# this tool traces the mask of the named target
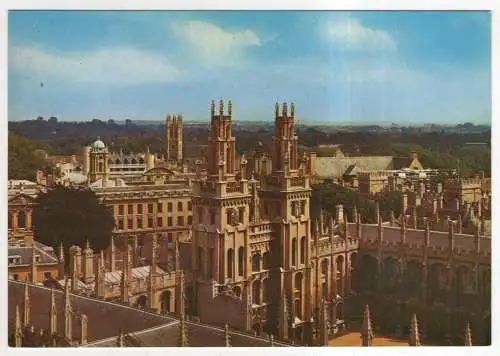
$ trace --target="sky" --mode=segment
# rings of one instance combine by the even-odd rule
[[[273,121],[275,102],[295,102],[297,121],[305,123],[321,122],[334,124],[371,123],[426,124],[491,123],[491,17],[489,12],[445,11],[441,12],[355,11],[225,11],[10,11],[8,25],[8,109],[9,121],[55,116],[64,121],[103,120],[163,120],[166,114],[181,113],[188,120],[209,121],[211,100],[232,100],[234,120]]]

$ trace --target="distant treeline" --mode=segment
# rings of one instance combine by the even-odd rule
[[[346,130],[336,130],[323,131],[316,127],[299,126],[297,130],[301,150],[314,149],[320,155],[331,154],[331,150],[316,149],[318,145],[339,144],[346,155],[368,155],[409,156],[412,151],[417,152],[424,167],[452,169],[459,168],[465,176],[484,171],[488,177],[491,173],[491,130],[473,132],[477,126],[457,125],[462,133],[454,131],[439,131],[429,132],[401,130],[397,131],[382,131],[378,132]],[[40,119],[18,122],[9,122],[9,132],[15,133],[30,140],[39,148],[44,148],[50,154],[81,154],[83,146],[90,143],[99,136],[113,152],[121,149],[125,152],[142,152],[148,148],[153,152],[160,154],[164,152],[164,125],[160,123],[156,125],[146,125],[128,120],[123,124],[118,124],[112,120],[105,121],[95,120],[84,122],[59,122],[56,118]],[[253,127],[235,125],[234,129],[237,140],[237,152],[249,154],[256,147],[258,140],[262,142],[264,151],[270,152],[274,128],[269,125],[257,124]],[[207,142],[208,125],[186,125],[184,131],[186,156],[198,156]],[[9,145],[9,156],[12,149]]]

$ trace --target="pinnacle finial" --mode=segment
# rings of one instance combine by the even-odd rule
[[[361,330],[362,346],[371,346],[373,338],[373,332],[371,322],[370,310],[368,305],[366,305],[365,308],[364,316]]]
[[[225,324],[224,332],[225,336],[225,347],[231,347],[231,340],[229,332],[229,328],[228,324]]]
[[[231,116],[232,114],[232,103],[230,99],[228,102],[228,115]]]
[[[214,116],[215,114],[215,103],[213,99],[211,102],[210,108],[211,112],[211,116]]]
[[[295,107],[294,103],[291,103],[291,106],[290,113],[293,118],[295,115]]]
[[[224,114],[224,103],[222,99],[220,99],[220,101],[219,106],[220,104],[219,112],[220,116],[223,116]]]
[[[419,337],[419,333],[418,322],[416,314],[413,314],[410,327],[410,335],[409,346],[421,346]]]
[[[473,346],[472,344],[472,340],[470,324],[469,322],[466,323],[465,332],[465,346]]]
[[[282,111],[282,116],[285,117],[287,116],[287,103],[285,102],[283,102]]]
[[[277,101],[275,104],[275,116],[276,118],[279,117],[279,105]]]

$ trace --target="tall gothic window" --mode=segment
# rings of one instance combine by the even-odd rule
[[[292,266],[296,266],[297,264],[297,240],[298,239],[294,238],[292,240],[292,251],[291,264]]]
[[[227,277],[229,278],[233,278],[233,274],[234,258],[234,250],[232,249],[228,249],[227,254]]]
[[[305,257],[307,245],[306,242],[306,238],[304,235],[301,239],[300,248],[300,263],[303,264],[305,263]]]
[[[244,249],[243,247],[239,247],[238,252],[238,274],[239,276],[243,276],[244,266]]]

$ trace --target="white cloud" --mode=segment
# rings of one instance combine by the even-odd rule
[[[337,20],[331,20],[325,24],[324,30],[327,36],[340,50],[349,51],[377,51],[396,50],[396,44],[393,38],[386,32],[381,30],[369,28],[363,25],[359,20],[349,17],[344,17]]]
[[[205,64],[210,65],[230,66],[235,65],[237,61],[244,50],[249,47],[257,47],[262,45],[262,41],[255,32],[247,29],[238,31],[233,31],[225,30],[212,23],[200,21],[182,21],[171,23],[170,28],[177,37],[185,42]]]
[[[40,78],[48,78],[76,83],[95,83],[113,85],[122,85],[171,82],[179,79],[181,72],[164,57],[154,54],[140,51],[136,49],[126,47],[112,48],[83,53],[53,53],[32,47],[22,46],[14,46],[9,48],[9,68],[23,72],[26,76]]]

